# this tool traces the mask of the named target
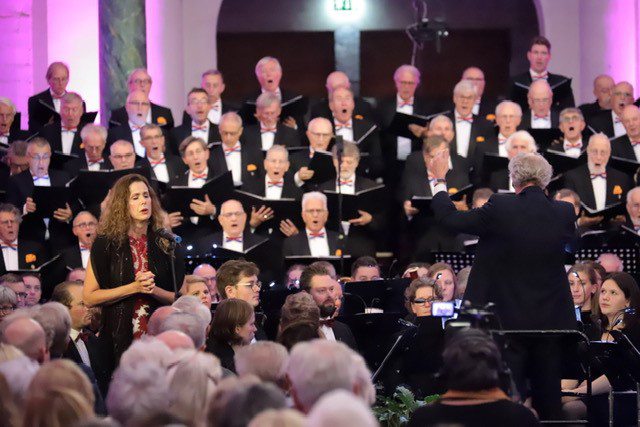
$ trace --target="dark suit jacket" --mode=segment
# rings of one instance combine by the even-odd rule
[[[81,254],[80,247],[76,244],[67,248],[60,252],[60,264],[63,270],[65,275],[70,269],[79,268],[83,267]]]
[[[243,120],[244,127],[257,123],[257,120],[253,113],[255,113],[255,105],[250,106],[253,108],[245,108],[247,102],[255,103],[257,99],[262,93],[261,89],[257,89],[245,98],[245,102],[239,112]],[[281,98],[281,102],[284,103],[299,95],[286,89],[280,88]],[[293,117],[296,121],[298,128],[302,130],[304,127],[304,115]],[[279,118],[283,121],[286,117]],[[248,114],[250,110],[251,114]]]
[[[221,114],[223,114],[230,111],[237,111],[238,109],[239,108],[235,105],[230,104],[223,101],[222,104],[222,109]],[[191,117],[186,110],[183,113],[181,125],[182,124],[191,122]]]
[[[203,255],[210,252],[213,245],[220,247],[223,245],[223,232],[221,231],[216,233],[208,234],[195,241],[195,249],[197,254]],[[268,239],[262,236],[251,233],[249,230],[245,229],[243,236],[243,249],[246,250]]]
[[[428,173],[422,151],[411,154],[407,159],[406,165],[403,175],[399,201],[403,202],[412,198],[412,196],[421,196],[430,197],[432,196],[428,180]],[[461,188],[469,184],[468,168],[466,159],[456,155],[453,149],[451,151],[451,159],[453,168],[448,172],[446,177],[448,186],[451,187]]]
[[[369,178],[377,178],[382,175],[384,167],[384,161],[383,161],[379,129],[376,124],[369,120],[356,118],[354,114],[352,118],[353,134],[354,142],[356,142],[361,153],[367,153],[367,156],[362,156],[358,168],[358,174],[363,175]],[[335,134],[335,124],[332,119],[332,124]],[[366,134],[367,136],[361,140]]]
[[[532,114],[531,110],[527,108],[523,110],[523,114],[521,123],[518,127],[518,130],[526,130],[531,128],[531,122]],[[551,121],[551,128],[558,128],[559,124],[559,110],[552,107],[550,111]]]
[[[464,212],[457,211],[446,193],[440,192],[433,197],[432,206],[437,220],[444,226],[457,231],[480,236],[473,266],[464,298],[476,304],[495,303],[497,313],[505,329],[574,329],[576,323],[572,300],[564,267],[565,247],[572,237],[575,229],[575,216],[572,205],[549,199],[539,187],[528,187],[516,195],[493,195],[484,207]]]
[[[336,340],[342,342],[350,347],[352,350],[357,351],[357,346],[355,338],[353,334],[348,325],[336,320],[333,324],[332,327]]]
[[[107,142],[105,150],[107,150],[109,150],[110,145],[116,141],[122,139],[131,142],[133,145],[133,137],[131,129],[126,120],[124,124],[116,127],[111,127],[108,131]],[[107,151],[107,156],[109,152]]]
[[[632,145],[631,144],[630,139],[627,134],[611,139],[611,155],[638,162]]]
[[[221,366],[226,369],[227,369],[235,374],[236,372],[235,363],[234,359],[235,353],[232,347],[228,343],[216,340],[210,334],[207,344],[206,351],[216,356],[220,361]]]
[[[580,109],[586,121],[589,121],[591,117],[597,115],[602,112],[607,110],[601,108],[597,100],[591,103],[585,103],[579,106],[579,110]]]
[[[263,156],[261,150],[257,147],[241,143],[241,173],[242,187],[252,181],[259,181],[264,174],[263,161]],[[222,144],[215,144],[210,150],[209,167],[213,169],[215,176],[225,173],[229,170],[225,159],[225,155]],[[249,165],[255,166],[255,170],[251,171],[248,170]]]
[[[277,123],[276,128],[276,132],[274,138],[274,144],[284,145],[286,147],[296,147],[301,145],[298,131],[286,126],[281,123]],[[260,126],[259,122],[258,124],[253,124],[246,127],[243,132],[242,138],[246,144],[256,147],[260,150],[262,150],[262,144]]]
[[[495,123],[495,109],[499,101],[494,97],[483,94],[481,99],[480,106],[478,113],[476,116],[481,119],[486,120],[492,123]],[[452,100],[444,104],[443,110],[454,111],[455,106]]]
[[[306,232],[303,228],[299,233],[285,239],[283,246],[283,256],[310,256],[311,254]],[[333,256],[340,247],[338,243],[338,233],[330,230],[326,230],[329,247],[329,254]]]
[[[528,87],[532,84],[532,79],[529,71],[511,77],[510,88],[510,93],[509,98],[520,105],[523,111],[528,110],[527,92],[526,90],[516,85],[517,82]],[[554,93],[553,105],[557,107],[560,110],[566,108],[575,106],[575,102],[572,90],[570,90],[568,94],[561,99]],[[567,77],[560,75],[548,73],[548,84],[553,87],[556,84],[566,79]]]
[[[167,153],[165,153],[165,159],[170,183],[175,179],[183,175],[186,177],[185,172],[187,170],[187,166],[184,163],[181,158]],[[137,161],[137,164],[142,167],[149,168],[151,172],[151,179],[157,180],[154,170],[146,156]]]
[[[100,340],[92,333],[88,332],[89,336],[87,342],[85,342],[91,365],[90,367],[94,374],[99,388],[102,395],[106,396],[108,391],[109,385],[114,367],[109,366],[108,358],[104,357],[106,353],[102,347]],[[78,364],[84,363],[76,347],[76,343],[70,340],[68,347],[63,356],[63,357],[71,360]]]
[[[615,138],[613,118],[610,110],[602,110],[594,114],[588,118],[586,118],[587,124],[591,126],[596,132],[602,132],[610,138]]]
[[[576,192],[580,197],[582,202],[588,206],[595,209],[595,199],[588,166],[586,164],[565,173],[565,177],[564,186]],[[607,176],[605,205],[607,206],[625,200],[626,194],[633,186],[631,178],[622,172],[607,166],[606,171]],[[620,186],[622,190],[622,195],[614,195],[613,191],[615,186]]]
[[[480,143],[482,143],[486,135],[492,134],[493,125],[481,117],[474,115],[470,133],[468,150],[466,159],[468,159],[468,165],[471,166],[475,157],[476,146]],[[455,138],[451,141],[450,148],[450,153],[457,153],[457,145],[456,136],[453,137]],[[454,133],[456,128],[455,125],[456,120],[454,111],[445,115],[452,121]]]
[[[179,151],[178,149],[181,142],[186,138],[192,135],[192,125],[191,120],[183,123],[170,131],[170,144],[171,152],[175,155],[179,155]],[[209,130],[207,144],[221,141],[221,135],[220,137],[218,126],[210,122],[209,123]]]
[[[32,241],[20,238],[18,240],[18,268],[21,270],[25,270],[35,268],[42,264],[48,260],[47,253],[43,245],[37,241]],[[0,253],[0,275],[5,274],[7,271],[3,258]],[[29,253],[35,255],[35,261],[28,263],[26,258]]]
[[[28,117],[29,115],[28,127],[31,132],[36,132],[46,125],[55,121],[61,121],[60,115],[46,106],[54,107],[53,98],[48,87],[47,89],[30,97],[28,100]],[[47,106],[43,105],[44,102]]]
[[[497,170],[491,173],[488,184],[491,189],[495,192],[497,192],[500,190],[509,190],[509,173],[507,169],[503,169],[501,170]]]
[[[62,133],[62,127],[61,122],[55,122],[42,128],[39,134],[49,142],[52,152],[63,152],[61,131]],[[87,124],[81,122],[78,126],[74,136],[71,151],[72,154],[78,155],[83,153],[83,152],[80,146],[82,143],[81,135],[80,135],[82,128]]]
[[[66,172],[72,177],[76,176],[80,170],[88,170],[88,164],[85,156],[83,152],[78,158],[66,162],[63,168],[65,172]],[[107,153],[103,152],[103,161],[100,165],[100,170],[109,170],[113,169],[113,167],[109,160],[108,156],[104,157]]]
[[[151,110],[152,122],[161,126],[166,129],[170,129],[174,127],[174,122],[172,113],[169,108],[151,102]],[[128,120],[128,115],[125,106],[119,108],[112,111],[111,114],[109,124],[110,127],[116,127],[127,124]]]
[[[9,133],[8,140],[8,144],[10,144],[15,141],[20,140],[24,141],[29,139],[32,135],[31,132],[27,131],[28,130],[14,129],[12,125],[12,127]],[[5,147],[6,148],[9,146]]]

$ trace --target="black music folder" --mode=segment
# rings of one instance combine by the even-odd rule
[[[38,186],[34,186],[32,197],[36,206],[36,215],[46,218],[53,218],[53,214],[55,210],[65,208],[67,203],[71,206],[74,194],[74,192],[68,186],[58,187],[54,186],[48,187]]]
[[[583,151],[580,156],[576,158],[568,155],[563,151],[548,149],[542,154],[551,165],[553,169],[553,175],[555,176],[561,174],[585,164],[587,160],[586,152]]]
[[[606,206],[604,209],[600,210],[595,209],[588,206],[583,202],[581,202],[582,207],[583,211],[586,216],[591,217],[603,216],[604,218],[603,222],[608,221],[619,215],[624,215],[625,211],[625,204],[622,202],[618,202],[614,204]]]
[[[538,151],[541,152],[547,150],[552,143],[557,140],[563,140],[563,135],[559,128],[539,129],[534,129],[530,128],[526,130],[534,139],[538,147]]]
[[[164,203],[165,207],[168,212],[180,212],[185,218],[197,215],[191,210],[190,205],[193,199],[204,200],[207,194],[210,200],[213,204],[218,205],[229,199],[233,194],[234,184],[233,186],[232,172],[228,171],[207,181],[201,188],[194,188],[186,186],[171,186],[167,188],[164,199]]]
[[[451,187],[448,188],[448,193],[451,199],[455,201],[461,201],[466,195],[466,201],[470,204],[475,187],[472,183],[468,185],[461,188]]]
[[[430,120],[439,115],[447,114],[450,111],[445,111],[426,116],[414,114],[408,114],[397,112],[394,115],[389,126],[389,131],[394,135],[407,138],[417,138],[409,129],[409,125],[413,124],[425,127],[427,126]]]
[[[277,230],[281,221],[288,219],[292,221],[298,226],[301,222],[301,204],[298,200],[290,198],[274,199],[270,199],[254,194],[240,190],[235,190],[235,196],[242,204],[249,216],[253,206],[257,211],[262,205],[272,209],[274,217],[263,223]]]
[[[618,170],[628,175],[633,178],[638,171],[640,167],[640,163],[636,161],[620,157],[615,156],[611,156],[609,160],[608,166]]]
[[[330,152],[315,151],[313,156],[308,164],[307,168],[314,171],[314,175],[308,182],[319,184],[328,181],[336,179],[336,171],[333,162],[333,158]]]
[[[73,181],[70,187],[75,188],[79,198],[86,207],[96,203],[98,204],[102,202],[115,182],[122,177],[131,174],[138,174],[144,176],[147,180],[151,181],[149,168],[141,167],[135,167],[130,169],[116,170],[80,170],[77,177]]]
[[[77,159],[79,156],[72,153],[66,154],[62,152],[58,151],[53,151],[51,155],[50,166],[51,169],[59,170],[63,170],[64,165],[71,160]]]
[[[348,221],[360,217],[359,210],[374,214],[379,212],[384,209],[384,205],[380,202],[384,199],[385,185],[380,185],[366,190],[361,191],[354,194],[342,194],[342,221]],[[329,221],[334,222],[333,226],[337,225],[339,209],[339,194],[335,191],[323,191],[327,197],[327,201],[329,212]]]

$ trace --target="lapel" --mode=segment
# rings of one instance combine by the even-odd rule
[[[38,260],[37,258],[38,254],[33,249],[33,247],[29,247],[29,245],[26,245],[24,241],[20,241],[23,239],[18,239],[18,269],[28,269],[32,267],[36,267],[36,265],[41,263],[45,260]],[[27,255],[34,255],[36,258],[34,262],[27,263],[26,258]],[[4,259],[3,262],[4,265]]]
[[[356,142],[361,148],[361,150],[364,150],[363,145],[367,140],[369,136],[362,141],[358,142],[358,140],[366,134],[372,129],[376,127],[376,125],[366,121],[362,120],[352,119],[353,131],[354,142]]]
[[[71,153],[74,154],[79,155],[83,153],[82,149],[80,147],[81,143],[82,145],[81,132],[82,128],[84,127],[86,123],[81,122],[78,126],[76,132],[75,132],[72,144]]]
[[[5,265],[3,256],[0,256],[0,273],[1,271],[3,275],[4,274],[7,272],[6,267]],[[18,254],[18,258],[20,255],[21,254]]]
[[[590,207],[595,208],[595,197],[588,167],[587,165],[583,165],[582,170],[583,184],[585,187],[582,193],[580,193],[583,197],[583,202]],[[609,179],[607,179],[607,188],[609,185]]]
[[[329,254],[330,256],[335,255],[338,248],[337,245],[337,234],[334,232],[327,230],[327,235],[329,250]]]

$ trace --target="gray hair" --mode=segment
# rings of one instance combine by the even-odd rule
[[[465,93],[472,93],[477,96],[477,90],[475,86],[471,81],[467,80],[460,80],[455,86],[453,92],[454,95],[457,95]]]
[[[322,397],[308,414],[306,427],[350,427],[354,426],[363,427],[378,427],[378,423],[375,418],[370,407],[350,392],[343,390],[338,390],[328,393]]]
[[[311,191],[313,192],[308,192],[303,195],[301,203],[303,211],[304,209],[305,203],[309,200],[318,200],[322,201],[323,204],[325,209],[329,209],[327,207],[327,199],[326,195],[320,192],[316,191]]]
[[[446,116],[441,114],[442,115],[438,115],[435,117],[429,122],[428,129],[431,130],[435,124],[441,121],[446,121],[449,125],[453,126],[453,122],[450,118]]]
[[[106,143],[108,133],[106,128],[100,125],[90,123],[85,125],[82,129],[80,134],[83,141],[89,134],[96,134],[101,138],[104,143]]]
[[[634,194],[640,191],[640,186],[637,186],[628,191],[626,197],[626,202],[629,203]],[[1,298],[2,298],[0,295],[0,302],[2,301]]]
[[[206,329],[208,324],[205,325],[200,317],[194,313],[181,312],[172,314],[162,323],[159,331],[160,333],[171,330],[174,330],[182,332],[189,336],[192,340],[196,349],[201,349],[205,345],[206,339]],[[205,307],[200,302],[200,307]]]
[[[10,107],[12,111],[12,114],[15,115],[16,113],[16,107],[14,103],[12,102],[10,98],[2,96],[0,96],[0,104]]]
[[[269,341],[259,341],[250,345],[242,347],[236,352],[234,357],[236,369],[239,376],[254,375],[264,382],[271,382],[280,385],[286,374],[286,368],[288,361],[288,353],[286,348],[282,345],[278,343]]]
[[[579,115],[580,119],[584,121],[584,116],[582,112],[579,108],[573,107],[569,107],[564,109],[560,112],[559,116],[560,122],[564,116],[568,114],[574,114]]]
[[[61,102],[63,104],[71,103],[73,102],[77,102],[82,103],[83,101],[82,97],[77,93],[75,92],[68,92],[62,97]]]
[[[264,66],[270,62],[274,62],[279,70],[282,71],[282,68],[280,63],[278,59],[274,57],[268,56],[266,56],[262,58],[256,63],[255,69],[255,73],[257,74],[259,69]]]
[[[208,308],[201,303],[198,297],[190,295],[185,295],[178,298],[172,305],[172,307],[176,308],[183,312],[189,313],[195,315],[200,319],[204,326],[206,328],[211,322],[212,317],[211,312]],[[205,279],[201,278],[200,282],[206,283]]]
[[[135,68],[129,73],[127,79],[127,83],[130,84],[135,73],[139,72],[143,72],[148,76],[150,81],[152,82],[152,80],[151,76],[146,68]]]
[[[22,355],[10,360],[0,363],[0,374],[6,378],[8,384],[15,403],[20,407],[25,400],[30,383],[38,371],[40,366],[36,361],[25,355]]]
[[[165,369],[158,363],[147,363],[138,364],[134,366],[122,365],[117,369],[113,377],[106,400],[106,404],[109,415],[125,427],[135,427],[141,425],[142,421],[153,415],[166,410],[167,405],[170,401],[169,384]]]
[[[219,125],[223,123],[225,121],[229,120],[234,122],[240,126],[244,125],[243,124],[242,118],[235,112],[231,111],[228,112],[223,114],[220,118]]]
[[[157,338],[148,336],[145,336],[140,339],[134,341],[131,345],[122,355],[119,366],[121,367],[131,367],[135,369],[138,365],[150,364],[157,363],[163,365],[170,359],[172,352],[166,344]]]
[[[421,79],[421,74],[418,68],[412,65],[404,64],[403,64],[396,69],[394,73],[394,81],[397,81],[401,73],[407,71],[412,73],[416,79],[416,82],[419,83]]]
[[[269,154],[277,152],[284,153],[286,161],[287,159],[288,161],[288,151],[285,147],[285,146],[278,144],[273,144],[272,147],[267,150],[265,158],[269,158]]]
[[[512,101],[507,100],[500,102],[496,107],[495,112],[496,116],[500,114],[503,108],[510,106],[517,110],[517,114],[520,118],[521,117],[523,113],[522,114],[522,109],[520,105]]]
[[[276,95],[272,93],[266,92],[260,95],[256,100],[256,108],[266,108],[270,107],[275,103],[277,103],[279,107],[281,104],[280,98]]]
[[[71,320],[68,308],[58,302],[51,301],[39,306],[34,307],[33,319],[40,323],[47,336],[47,343],[52,355],[62,355],[66,349],[68,343],[71,327]]]
[[[4,304],[8,303],[12,305],[14,309],[17,304],[17,296],[15,292],[10,288],[5,286],[0,286],[0,304]]]
[[[516,140],[525,140],[528,144],[529,152],[533,153],[537,152],[537,147],[535,141],[533,137],[529,132],[522,130],[514,132],[511,136],[509,136],[505,142],[507,150],[511,149],[512,143]]]
[[[544,189],[550,182],[552,175],[552,167],[545,158],[536,153],[521,153],[511,160],[508,167],[514,188],[521,187],[528,184],[532,184]]]
[[[287,373],[291,381],[291,389],[296,398],[299,405],[306,411],[310,410],[323,394],[339,389],[351,391],[356,383],[357,373],[353,361],[353,352],[344,343],[322,339],[316,339],[312,341],[302,342],[295,345],[291,352],[287,369]]]

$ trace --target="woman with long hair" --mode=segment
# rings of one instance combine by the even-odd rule
[[[83,297],[86,306],[102,306],[101,336],[107,348],[113,349],[113,360],[114,366],[133,340],[145,334],[148,319],[158,306],[171,303],[174,299],[171,266],[174,261],[177,283],[183,283],[184,265],[180,251],[176,251],[175,258],[171,258],[170,241],[157,233],[163,229],[164,214],[157,196],[143,175],[129,174],[119,179],[112,188],[109,202],[101,216],[95,241],[92,247],[84,285]]]

